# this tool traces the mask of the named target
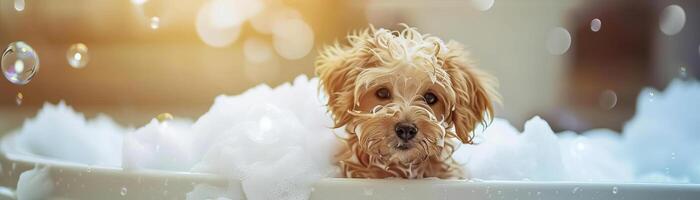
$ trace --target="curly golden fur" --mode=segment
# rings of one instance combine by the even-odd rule
[[[494,78],[473,66],[461,44],[453,41],[445,43],[437,37],[420,34],[416,29],[404,25],[405,29],[398,31],[370,28],[351,34],[347,37],[348,44],[344,45],[337,43],[323,49],[315,64],[322,88],[328,96],[328,108],[333,117],[336,128],[344,126],[349,136],[344,138],[346,145],[336,157],[337,163],[343,171],[343,176],[355,178],[385,178],[390,177],[413,178],[435,177],[442,178],[463,178],[469,175],[450,157],[458,144],[455,138],[464,143],[471,144],[473,137],[472,131],[478,123],[486,123],[492,119],[493,113],[492,102],[500,99],[495,91],[496,82]],[[414,127],[415,137],[400,138],[396,128],[399,123],[409,124]]]

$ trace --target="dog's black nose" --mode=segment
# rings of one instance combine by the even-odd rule
[[[398,137],[405,141],[407,141],[413,138],[414,138],[418,131],[415,125],[411,123],[402,122],[395,124],[395,131]]]

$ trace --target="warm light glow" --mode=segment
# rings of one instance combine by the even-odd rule
[[[200,8],[197,15],[195,24],[197,33],[198,35],[207,45],[215,47],[223,47],[229,45],[235,41],[238,37],[240,33],[240,26],[233,26],[225,28],[214,26],[214,24],[211,20],[210,13],[212,6],[215,6],[215,4],[207,3]]]
[[[311,28],[307,23],[300,19],[288,19],[286,20],[278,20],[273,26],[273,45],[278,54],[287,59],[298,59],[303,57],[309,53],[313,46],[314,40],[314,34]]]

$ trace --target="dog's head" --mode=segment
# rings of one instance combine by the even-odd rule
[[[401,32],[370,28],[348,36],[348,45],[337,44],[325,48],[316,62],[316,71],[320,78],[323,89],[328,96],[328,105],[336,127],[346,126],[347,132],[358,137],[358,146],[375,159],[392,162],[397,161],[405,164],[419,162],[431,156],[438,156],[445,150],[452,151],[452,146],[444,144],[446,139],[457,138],[464,143],[472,143],[472,132],[477,124],[489,121],[493,115],[492,102],[498,98],[494,90],[495,82],[491,76],[473,67],[469,62],[467,53],[460,44],[452,41],[446,44],[439,38],[420,34],[415,29],[406,26]]]

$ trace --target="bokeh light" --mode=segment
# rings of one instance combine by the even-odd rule
[[[259,64],[270,60],[273,55],[272,49],[269,43],[261,39],[256,37],[246,39],[244,43],[243,48],[244,55],[247,61],[253,63]]]
[[[237,27],[241,26],[243,22],[247,20],[251,17],[257,14],[262,10],[263,10],[264,6],[259,0],[213,0],[209,3],[211,6],[209,12],[209,19],[213,26],[221,29],[226,28]]]
[[[20,12],[24,10],[25,8],[25,0],[14,0],[14,7],[16,11]]]
[[[77,69],[85,67],[89,60],[88,49],[86,45],[82,43],[77,43],[70,46],[66,53],[66,57],[68,62],[70,66]]]
[[[662,32],[667,35],[674,35],[680,32],[683,28],[685,24],[686,20],[686,16],[685,12],[683,8],[679,6],[674,4],[666,7],[661,14],[659,22],[659,26]]]
[[[570,47],[571,43],[571,36],[568,30],[564,28],[560,27],[556,27],[549,31],[549,32],[546,44],[547,49],[551,55],[561,55],[567,52]]]
[[[18,85],[24,85],[31,81],[31,80],[39,70],[39,57],[32,47],[21,41],[10,43],[2,55],[1,66],[2,72],[6,79],[12,83]]]
[[[300,13],[297,10],[285,7],[269,7],[250,19],[251,24],[254,29],[258,32],[265,34],[272,34],[273,24],[281,20],[292,19],[298,19],[302,18]]]
[[[199,10],[197,15],[195,24],[197,33],[200,39],[208,45],[215,47],[223,47],[229,45],[235,41],[239,37],[240,31],[240,26],[235,26],[224,28],[219,27],[215,26],[211,20],[210,13],[212,6],[216,6],[215,4],[205,3]]]
[[[279,55],[287,59],[298,59],[303,57],[311,51],[314,41],[314,34],[311,28],[307,23],[300,19],[288,19],[276,21],[273,27],[273,44],[276,51]]]
[[[18,106],[22,104],[24,97],[24,95],[20,92],[18,92],[16,96],[16,103]]]
[[[150,18],[150,28],[154,30],[158,29],[160,26],[160,18],[156,16]]]

